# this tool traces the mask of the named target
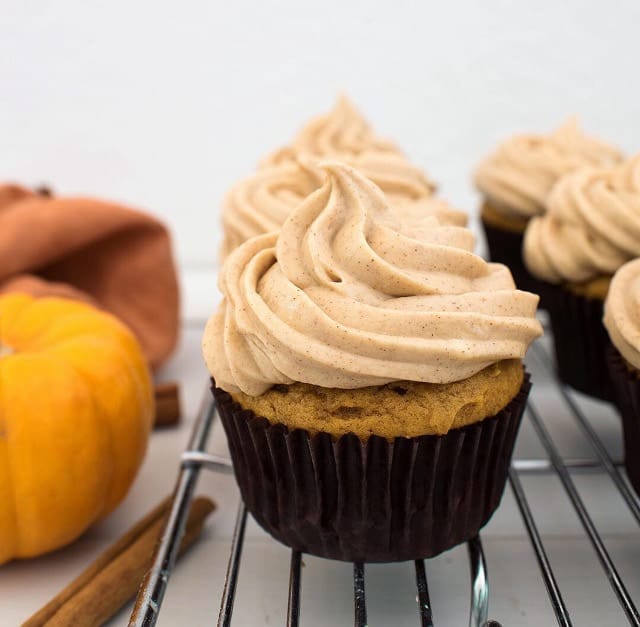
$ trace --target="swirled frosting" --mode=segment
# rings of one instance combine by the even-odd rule
[[[424,216],[419,224],[407,224],[390,208],[386,197],[376,185],[348,165],[331,162],[322,164],[327,174],[325,182],[290,214],[280,232],[251,238],[228,257],[219,278],[224,301],[208,324],[203,341],[204,358],[218,385],[230,392],[241,391],[256,397],[275,384],[302,382],[319,386],[351,389],[401,380],[443,383],[465,379],[499,360],[523,357],[530,342],[542,332],[535,315],[538,296],[516,290],[508,268],[489,263],[473,253],[474,237],[469,229],[443,224],[434,216]]]
[[[296,159],[261,169],[251,176],[237,183],[228,193],[223,204],[223,223],[225,235],[222,256],[226,257],[232,250],[251,237],[279,229],[291,211],[305,198],[322,185],[324,174],[317,166],[317,161],[308,155],[302,155]],[[432,196],[435,187],[421,170],[402,157],[391,153],[365,152],[352,158],[349,163],[378,185],[388,197],[391,205],[403,214],[406,219],[418,219],[424,215],[436,215],[444,222],[465,226],[467,219],[466,214],[453,208],[445,201]]]
[[[523,252],[526,265],[534,275],[550,283],[580,283],[605,275],[611,275],[625,262],[640,255],[640,153],[617,168],[603,169],[586,168],[563,177],[553,189],[548,199],[548,211],[546,215],[534,218],[526,229]]]
[[[608,331],[611,341],[626,360],[637,369],[640,370],[640,259],[636,259],[623,265],[616,273],[611,282],[605,303],[604,314],[604,324]]]
[[[546,198],[556,181],[562,176],[583,166],[611,166],[621,161],[622,156],[618,149],[584,134],[574,119],[570,120],[554,132],[547,135],[523,134],[517,135],[502,143],[495,152],[480,163],[475,172],[475,184],[492,206],[508,215],[526,218],[544,213]]]
[[[292,160],[303,154],[318,158],[338,158],[344,161],[350,161],[353,157],[365,152],[380,152],[401,155],[400,149],[392,142],[376,135],[367,121],[353,104],[343,95],[337,101],[333,109],[327,114],[314,118],[303,128],[289,145],[278,150],[264,159],[259,166],[266,167]]]
[[[306,160],[294,160],[258,170],[255,174],[235,184],[228,192],[223,203],[222,218],[225,237],[222,254],[224,258],[233,250],[249,238],[262,234],[278,230],[282,225],[293,208],[322,184],[322,173]]]

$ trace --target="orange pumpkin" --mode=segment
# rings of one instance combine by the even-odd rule
[[[152,422],[154,403],[150,373],[138,342],[127,328],[114,317],[86,304],[58,298],[34,298],[24,295],[13,294],[0,297],[0,564],[12,559],[35,556],[62,546],[74,540],[95,522],[110,512],[125,496],[143,459]]]

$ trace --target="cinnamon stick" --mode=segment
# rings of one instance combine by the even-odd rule
[[[151,566],[152,554],[163,528],[166,516],[170,508],[171,499],[167,498],[156,507],[102,554],[70,584],[40,610],[25,622],[22,627],[97,627],[109,619],[135,595],[143,578]],[[209,514],[216,508],[212,500],[199,496],[192,503],[179,552],[180,556],[197,539]]]
[[[166,382],[155,385],[155,395],[156,411],[154,427],[164,427],[173,426],[179,423],[181,416],[179,388],[177,382]]]

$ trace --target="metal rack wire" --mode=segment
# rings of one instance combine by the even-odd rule
[[[636,522],[640,525],[640,504],[620,470],[621,463],[612,459],[604,445],[576,402],[572,391],[560,385],[560,393],[576,423],[591,446],[593,458],[563,458],[541,418],[535,402],[529,401],[526,415],[548,457],[537,459],[514,459],[509,474],[509,483],[533,549],[552,609],[559,625],[568,627],[573,624],[520,478],[526,474],[540,474],[555,475],[559,480],[588,538],[610,584],[630,624],[640,627],[640,615],[575,485],[570,471],[593,470],[606,473],[617,488]],[[153,566],[140,591],[129,623],[130,627],[150,627],[156,623],[174,564],[200,470],[204,468],[218,472],[231,473],[232,467],[229,459],[204,452],[216,413],[208,392],[201,407],[187,450],[183,453],[171,511],[154,557]],[[467,543],[470,575],[470,627],[500,627],[499,623],[488,618],[489,586],[487,564],[479,535]],[[226,627],[231,625],[248,515],[244,505],[239,504],[218,620],[218,627]],[[291,554],[286,626],[295,627],[301,622],[301,604],[300,600],[302,555],[295,550]],[[415,565],[417,623],[423,627],[434,626],[434,621],[424,560],[416,560]],[[353,570],[354,626],[361,627],[367,626],[366,581],[364,563],[354,563]],[[547,351],[538,343],[532,348],[539,361],[553,374],[553,363]]]

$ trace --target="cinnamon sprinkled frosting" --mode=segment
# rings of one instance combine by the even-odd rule
[[[464,379],[500,360],[523,357],[530,342],[542,333],[535,315],[538,296],[517,290],[506,266],[488,263],[473,253],[474,237],[467,228],[445,225],[433,216],[425,216],[419,224],[408,224],[391,208],[381,189],[351,167],[333,161],[322,165],[327,174],[325,182],[289,215],[279,234],[268,234],[248,240],[228,257],[219,279],[224,301],[208,324],[203,341],[204,358],[219,387],[258,396],[275,384],[302,382],[324,387],[357,388],[403,380],[443,383]]]
[[[613,344],[627,361],[640,371],[640,259],[635,259],[622,266],[616,273],[611,282],[605,303],[604,318],[604,323]]]
[[[605,275],[611,275],[624,263],[640,255],[640,153],[617,168],[603,169],[587,168],[563,177],[554,188],[549,196],[547,214],[532,220],[526,230],[523,250],[525,262],[532,274],[550,283],[580,283]]]
[[[278,230],[292,210],[305,198],[322,185],[324,174],[317,166],[317,161],[308,155],[302,155],[295,159],[261,169],[251,176],[235,184],[225,197],[222,216],[225,235],[222,256],[226,257],[232,250],[251,237]],[[377,184],[389,198],[389,202],[408,219],[418,218],[423,215],[436,215],[445,222],[465,226],[467,219],[466,214],[451,207],[446,201],[432,196],[435,187],[425,176],[422,171],[402,157],[391,153],[366,152],[351,158],[348,162]]]
[[[225,236],[222,254],[223,258],[245,241],[254,236],[279,230],[293,208],[322,184],[321,173],[305,159],[291,161],[259,170],[254,174],[236,183],[228,192],[223,203],[222,219]]]
[[[622,154],[616,148],[586,135],[580,129],[575,119],[571,119],[553,133],[546,135],[522,134],[512,137],[501,144],[496,151],[479,164],[475,174],[475,184],[494,208],[514,217],[528,218],[544,213],[546,197],[559,177],[585,166],[612,166],[622,161]]]

